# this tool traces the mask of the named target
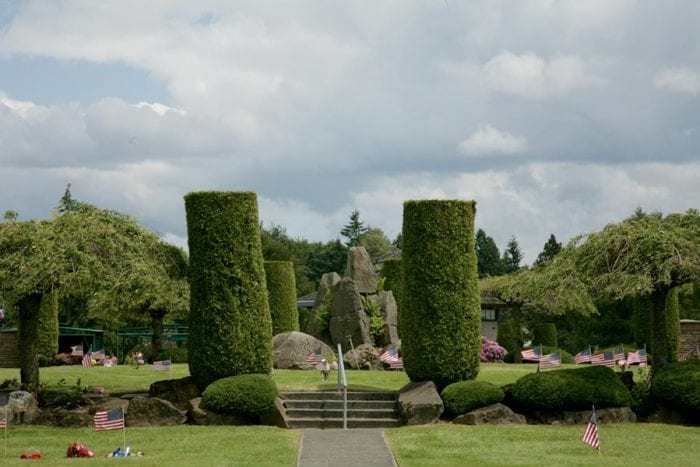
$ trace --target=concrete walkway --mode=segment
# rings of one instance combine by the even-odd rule
[[[384,440],[383,429],[360,429],[356,428],[347,430],[337,429],[301,429],[302,434],[301,447],[298,462],[298,467],[324,467],[328,466],[349,467],[359,466],[366,467],[397,467],[395,461]]]

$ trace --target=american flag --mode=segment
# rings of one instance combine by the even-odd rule
[[[379,357],[379,360],[388,364],[390,369],[404,369],[402,358],[400,357],[396,348],[394,345],[390,345]]]
[[[615,369],[615,361],[613,352],[609,351],[608,352],[604,352],[592,355],[591,360],[591,364],[594,365],[604,366]]]
[[[541,357],[539,361],[539,370],[561,367],[561,357],[559,352],[547,354]]]
[[[627,365],[637,364],[641,367],[647,366],[647,355],[645,349],[640,349],[629,353],[627,357]]]
[[[588,348],[583,350],[575,355],[574,358],[576,364],[586,363],[586,362],[590,363],[592,355],[591,348],[589,345]]]
[[[595,449],[600,450],[600,444],[595,411],[594,410],[586,426],[583,436],[582,441],[590,445]]]
[[[154,369],[157,371],[169,371],[171,368],[171,360],[167,359],[169,360],[157,361],[153,361]]]
[[[319,348],[309,353],[308,353],[305,360],[306,362],[307,363],[315,365],[319,364],[321,360],[321,349]]]
[[[3,430],[7,429],[8,424],[6,418],[3,418],[4,419],[0,419],[0,429],[4,429]],[[5,413],[5,417],[7,416],[7,413]]]
[[[117,407],[107,411],[100,411],[96,412],[94,418],[95,430],[100,431],[116,429],[121,429],[125,428],[123,411],[122,407]]]
[[[87,354],[83,356],[82,361],[82,366],[85,368],[91,368],[92,366],[92,359],[90,354]]]
[[[614,350],[613,352],[614,356],[614,360],[615,362],[624,361],[625,359],[625,353],[624,348],[621,344],[619,348]]]
[[[530,349],[523,350],[521,351],[521,355],[523,360],[534,361],[539,361],[541,356],[541,351],[539,347]]]

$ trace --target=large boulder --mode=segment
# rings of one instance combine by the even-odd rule
[[[221,414],[205,409],[202,405],[202,397],[192,399],[189,403],[189,408],[187,412],[187,417],[192,424],[199,425],[242,425],[249,424],[249,420],[242,417],[231,414]]]
[[[485,407],[480,408],[454,418],[453,423],[457,424],[474,425],[487,425],[520,424],[526,424],[526,418],[522,415],[516,413],[506,406],[500,403],[496,403]]]
[[[531,422],[558,425],[578,425],[585,424],[590,418],[591,414],[591,410],[575,411],[546,411],[540,410],[528,414],[528,420]],[[606,408],[596,409],[596,416],[598,423],[635,423],[637,420],[636,414],[628,407],[612,407]]]
[[[344,277],[335,287],[329,327],[331,340],[334,346],[340,343],[343,349],[350,349],[350,338],[354,346],[358,346],[361,344],[371,344],[371,339],[369,329],[369,319],[363,307],[361,296],[354,280],[348,277]]]
[[[376,344],[383,347],[389,345],[397,343],[399,339],[398,335],[397,324],[398,309],[396,301],[392,291],[384,291],[376,295],[373,295],[369,297],[372,302],[380,307],[383,319],[384,319],[384,330],[382,338],[380,342],[376,342]]]
[[[166,400],[170,402],[181,410],[187,410],[189,406],[189,401],[194,398],[200,396],[200,392],[192,378],[188,376],[183,378],[158,381],[152,383],[149,389],[149,396]]]
[[[32,422],[32,424],[58,427],[65,428],[75,428],[90,427],[94,422],[94,416],[84,409],[76,410],[71,410],[55,408],[49,409],[42,409]]]
[[[348,350],[343,356],[344,365],[348,368],[356,369],[381,370],[383,369],[383,364],[379,360],[379,356],[381,351],[370,344],[362,344],[352,349]]]
[[[334,354],[333,350],[330,346],[318,339],[310,335],[296,331],[291,331],[278,334],[273,338],[273,367],[281,369],[312,369],[316,366],[312,364],[306,363],[305,359],[309,353],[320,348],[322,355],[329,356]]]
[[[170,401],[152,397],[147,398],[143,397],[138,397],[130,400],[127,410],[125,422],[128,426],[133,427],[137,426],[141,427],[148,426],[168,426],[184,424],[187,421],[186,412],[178,409]]]
[[[355,283],[359,292],[366,294],[372,294],[376,292],[378,279],[376,271],[369,255],[364,247],[351,247],[348,251],[347,262],[345,276],[351,278]]]
[[[322,275],[314,304],[312,308],[306,328],[306,333],[318,338],[325,339],[328,335],[328,329],[321,329],[317,318],[319,310],[325,303],[330,294],[341,279],[341,278],[336,272],[330,272]]]
[[[12,423],[13,425],[32,422],[39,413],[38,404],[31,392],[21,391],[14,391],[9,394],[8,400],[6,406],[0,408],[0,410],[6,413],[11,425]]]
[[[413,382],[409,383],[399,390],[398,405],[400,417],[405,425],[419,425],[436,423],[444,410],[444,406],[436,387],[432,381],[424,381],[422,382]]]

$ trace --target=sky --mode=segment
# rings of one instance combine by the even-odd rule
[[[171,243],[187,247],[184,195],[194,191],[256,191],[263,225],[283,225],[291,237],[323,242],[335,239],[355,208],[366,225],[381,228],[392,240],[401,230],[403,201],[423,199],[461,199],[477,201],[476,225],[494,239],[502,252],[511,236],[516,238],[525,255],[523,262],[531,265],[551,234],[562,242],[630,216],[637,207],[666,214],[700,206],[700,2],[624,0],[522,0],[249,1],[69,0],[24,1],[0,0],[0,211],[17,211],[20,220],[49,218],[69,183],[75,199],[129,214]]]

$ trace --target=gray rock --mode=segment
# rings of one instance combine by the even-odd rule
[[[370,296],[371,301],[379,306],[385,323],[383,336],[381,341],[375,343],[379,346],[383,347],[388,345],[395,344],[399,341],[397,326],[398,309],[396,301],[392,291],[384,291],[377,295]]]
[[[152,383],[149,389],[149,397],[153,397],[163,399],[169,401],[179,409],[184,410],[188,409],[190,400],[199,396],[200,392],[196,385],[191,377],[183,377],[185,378],[157,381]]]
[[[311,352],[321,347],[322,355],[329,356],[334,354],[333,349],[322,341],[310,335],[295,331],[277,334],[273,339],[273,367],[281,369],[313,369],[314,365],[305,362],[306,356]]]
[[[202,397],[191,399],[190,406],[187,412],[187,416],[191,423],[197,425],[244,425],[249,423],[249,421],[235,415],[221,414],[211,411],[206,410],[202,405]]]
[[[11,424],[17,425],[15,424],[31,423],[39,413],[38,404],[36,400],[32,394],[26,391],[14,391],[9,394],[7,405],[6,403],[7,416]],[[0,410],[6,410],[3,406]]]
[[[400,417],[405,425],[419,425],[436,423],[445,408],[435,385],[432,381],[425,381],[423,382],[415,382],[409,383],[399,390],[398,405]]]
[[[348,351],[343,356],[343,360],[346,368],[357,369],[383,370],[383,365],[379,360],[380,350],[369,344],[362,344]]]
[[[184,424],[187,421],[186,412],[178,409],[171,402],[158,398],[150,397],[148,398],[135,398],[130,401],[127,409],[125,422],[127,426],[133,427],[140,426],[168,426]]]
[[[364,247],[351,247],[348,251],[347,263],[346,267],[345,276],[354,280],[360,293],[371,294],[375,293],[377,289],[377,284],[378,280],[376,271],[369,255]]]
[[[260,425],[275,426],[282,428],[289,428],[287,421],[286,409],[280,397],[276,398],[274,407],[269,411],[265,413],[260,416]]]
[[[477,425],[492,425],[515,424],[526,424],[526,418],[522,415],[516,413],[506,406],[500,403],[498,403],[474,410],[466,414],[460,415],[453,420],[454,424]]]
[[[582,411],[536,411],[532,414],[534,421],[540,423],[558,425],[574,425],[585,424],[589,419],[591,414],[591,410],[584,410]],[[614,407],[608,408],[595,409],[598,423],[634,423],[637,421],[636,414],[628,407]]]
[[[329,327],[331,340],[334,346],[340,343],[344,351],[350,348],[349,339],[351,338],[354,346],[372,343],[369,331],[369,319],[363,308],[361,297],[354,281],[348,277],[344,277],[336,286],[334,290],[334,298],[332,306]]]
[[[33,425],[39,425],[52,426],[64,428],[74,428],[89,427],[93,425],[94,421],[94,415],[91,415],[86,409],[77,410],[55,409],[42,409],[32,422]]]
[[[341,279],[341,278],[336,272],[330,272],[322,275],[314,304],[310,313],[309,320],[306,327],[306,333],[319,338],[324,339],[328,334],[328,329],[319,329],[319,324],[317,318],[319,310],[325,302],[328,295],[332,292],[334,288]]]

